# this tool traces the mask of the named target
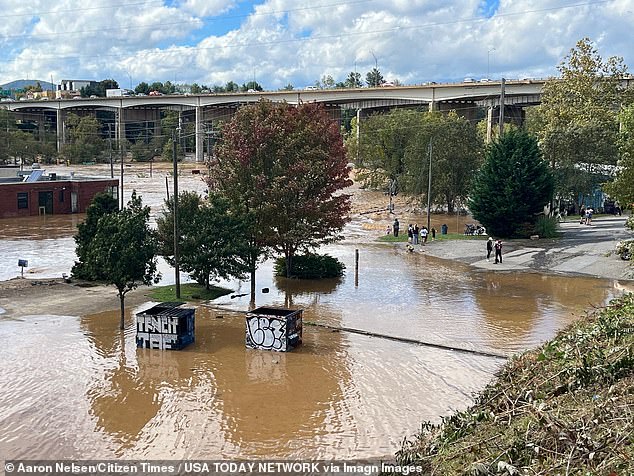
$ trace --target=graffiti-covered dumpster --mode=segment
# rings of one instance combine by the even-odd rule
[[[263,307],[259,307],[246,314],[246,346],[253,349],[270,350],[285,352],[291,350],[302,343],[302,310],[295,310],[283,308]]]
[[[164,302],[144,311],[136,314],[136,323],[137,329],[136,342],[138,348],[144,348],[174,350],[179,350],[194,342],[195,326],[195,309],[180,307],[185,303],[179,302]]]

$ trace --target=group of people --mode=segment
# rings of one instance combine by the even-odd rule
[[[436,230],[432,226],[431,230],[424,226],[419,228],[418,224],[408,224],[407,230],[408,238],[408,243],[413,245],[422,244],[426,243],[430,234],[432,239],[435,240],[436,234]],[[390,235],[390,230],[396,238],[398,237],[400,228],[399,220],[395,218],[391,231],[389,226],[385,233]]]
[[[499,239],[494,242],[492,237],[489,237],[487,241],[487,261],[491,261],[490,260],[491,253],[495,250],[495,264],[502,263],[502,243]]]
[[[584,208],[581,209],[581,213],[580,224],[582,224],[591,225],[592,219],[592,215],[594,211],[592,208],[582,209]]]

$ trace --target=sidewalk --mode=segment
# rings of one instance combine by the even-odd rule
[[[569,221],[561,224],[560,229],[563,233],[563,237],[559,239],[519,240],[503,241],[503,262],[495,265],[493,254],[490,261],[486,261],[486,242],[479,240],[449,241],[434,241],[426,246],[426,254],[441,258],[452,259],[467,263],[477,268],[500,271],[534,271],[567,274],[579,274],[602,278],[624,280],[634,280],[634,267],[613,253],[618,242],[624,239],[634,238],[634,233],[624,228],[626,216],[606,216],[593,220],[592,225],[583,225],[576,221]]]

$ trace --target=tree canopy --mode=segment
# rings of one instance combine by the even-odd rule
[[[370,71],[366,74],[366,82],[369,87],[378,87],[385,83],[383,76],[379,70],[375,67]]]
[[[347,214],[350,208],[350,196],[339,192],[351,183],[338,125],[329,118],[322,105],[314,104],[302,104],[297,107],[262,100],[257,105],[241,107],[229,123],[223,125],[221,141],[216,150],[217,162],[210,165],[210,187],[229,199],[236,212],[242,215],[247,224],[247,231],[244,236],[252,251],[249,260],[252,282],[252,292],[255,291],[255,270],[259,259],[271,249],[285,254],[288,265],[297,250],[308,250],[339,238],[338,233],[347,221]]]
[[[620,158],[617,171],[616,176],[613,182],[606,184],[605,189],[611,196],[620,202],[621,206],[631,206],[634,202],[634,105],[631,105],[622,111],[620,115],[621,128],[620,140],[619,144],[620,148]]]
[[[242,278],[247,270],[246,261],[248,254],[247,244],[242,238],[245,233],[245,224],[231,212],[228,201],[215,193],[205,200],[196,193],[187,191],[179,194],[178,207],[179,253],[179,266],[200,284],[209,289],[211,281],[221,278],[237,277]],[[174,213],[174,201],[172,196],[165,204],[163,215],[157,218],[157,230],[159,245],[159,252],[170,265],[174,265]]]
[[[79,116],[73,113],[68,113],[66,123],[69,130],[69,143],[65,144],[60,152],[60,154],[72,163],[78,163],[90,161],[95,161],[103,155],[105,147],[105,143],[101,136],[99,122],[95,117],[89,116]]]
[[[485,226],[490,235],[505,237],[521,236],[532,233],[532,228],[537,218],[551,199],[554,185],[552,174],[547,164],[543,159],[536,140],[523,130],[514,130],[508,132],[489,145],[483,165],[475,179],[469,201],[469,207],[475,219]]]
[[[432,142],[432,178],[431,197],[433,202],[446,204],[448,211],[452,212],[467,196],[473,176],[481,161],[483,142],[478,136],[476,128],[467,120],[452,112],[446,115],[438,112],[424,112],[400,109],[394,109],[388,114],[376,114],[361,121],[359,144],[359,159],[351,157],[356,162],[359,169],[358,177],[365,186],[386,189],[393,183],[398,184],[398,190],[410,195],[419,195],[426,202],[428,189],[429,167],[429,146]],[[356,152],[352,146],[351,152]]]
[[[142,284],[149,285],[157,282],[160,275],[157,270],[156,252],[157,248],[155,235],[148,225],[150,208],[142,205],[141,198],[133,191],[132,196],[126,207],[116,212],[104,213],[98,218],[94,232],[91,238],[84,236],[83,241],[84,246],[80,246],[78,241],[77,253],[82,275],[88,280],[99,281],[114,285],[117,289],[120,302],[121,315],[120,328],[124,329],[124,300],[127,293]]]
[[[548,80],[544,86],[537,120],[533,121],[540,140],[542,149],[552,168],[557,170],[556,189],[560,197],[569,198],[591,194],[616,163],[618,156],[618,133],[619,127],[616,114],[624,96],[621,80],[627,70],[621,58],[611,57],[604,61],[588,38],[580,40],[558,67],[561,77]]]

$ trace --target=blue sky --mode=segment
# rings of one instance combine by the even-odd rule
[[[631,27],[634,22],[634,0],[535,0],[523,3],[517,0],[301,0],[95,0],[89,3],[72,0],[30,0],[0,0],[0,8],[5,14],[0,26],[0,84],[16,79],[35,78],[46,80],[114,78],[123,85],[169,80],[176,83],[223,84],[230,80],[241,84],[254,78],[268,89],[278,89],[289,83],[298,88],[313,84],[328,75],[341,82],[354,68],[364,76],[376,63],[386,79],[411,84],[459,81],[466,77],[518,78],[556,75],[556,66],[580,38],[590,37],[603,57],[619,55],[630,65],[634,63]]]

